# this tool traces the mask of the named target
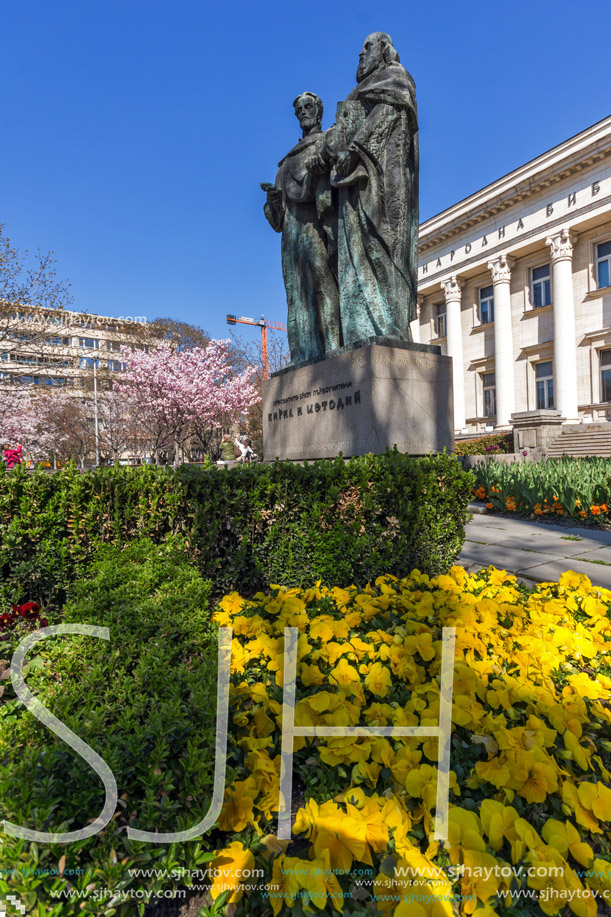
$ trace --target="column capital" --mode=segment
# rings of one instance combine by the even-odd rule
[[[514,261],[506,256],[506,255],[502,254],[494,260],[488,262],[488,269],[491,271],[493,284],[504,282],[510,282],[511,271]]]
[[[574,236],[568,230],[563,228],[559,232],[552,236],[546,238],[546,244],[550,246],[551,252],[552,263],[565,260],[571,260],[572,258]]]
[[[452,275],[448,280],[442,281],[441,285],[444,291],[446,304],[453,301],[461,301],[461,291],[464,284],[464,279],[460,278],[456,275]]]

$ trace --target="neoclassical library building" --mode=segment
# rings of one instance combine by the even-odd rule
[[[607,422],[611,418],[611,115],[420,225],[418,284],[418,319],[411,324],[414,341],[437,344],[453,359],[454,419],[456,434],[512,429],[515,413],[558,411],[566,424]]]

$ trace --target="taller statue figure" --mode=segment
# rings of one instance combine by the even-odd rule
[[[313,173],[306,168],[306,161],[311,157],[317,158],[325,136],[321,131],[323,104],[319,97],[306,91],[296,98],[293,103],[303,136],[279,163],[275,184],[262,183],[261,187],[268,194],[264,209],[266,218],[274,230],[282,234],[282,267],[288,306],[288,339],[292,363],[318,360],[340,347],[339,297],[336,273],[336,211],[332,201],[336,195],[330,187],[328,169]]]
[[[417,288],[418,202],[418,130],[415,85],[411,76],[403,67],[389,35],[377,31],[366,38],[359,56],[356,87],[338,107],[337,123],[325,134],[323,144],[308,161],[308,167],[319,173],[331,167],[330,184],[338,189],[338,277],[342,342],[347,345],[375,336],[387,336],[411,342],[410,321],[416,317]]]

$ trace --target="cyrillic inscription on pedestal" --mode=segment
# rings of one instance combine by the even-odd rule
[[[402,343],[395,346],[377,343],[375,339],[353,350],[339,353],[323,361],[282,371],[263,385],[264,458],[300,460],[333,457],[341,452],[346,457],[371,453],[378,454],[393,446],[414,456],[454,449],[451,359],[433,351],[438,348]]]

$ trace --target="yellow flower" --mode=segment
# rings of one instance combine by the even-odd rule
[[[530,803],[541,803],[545,801],[546,797],[549,793],[555,792],[558,786],[557,776],[552,766],[544,762],[533,762],[529,767],[527,777],[521,786],[516,788],[518,793]]]
[[[594,857],[593,849],[586,843],[582,842],[578,830],[568,821],[563,823],[555,819],[549,818],[542,829],[542,836],[547,843],[565,857],[570,853],[579,863],[587,868],[591,867]]]
[[[382,764],[371,763],[364,760],[357,763],[353,769],[352,774],[354,782],[368,782],[372,788],[376,787],[382,768]]]
[[[366,827],[364,823],[349,817],[340,812],[339,814],[327,817],[321,820],[318,825],[314,842],[314,851],[317,856],[322,856],[324,851],[328,851],[332,870],[342,870],[348,873],[354,860],[371,864],[371,860],[366,841]]]
[[[251,776],[245,780],[236,782],[234,786],[225,790],[225,799],[219,821],[219,826],[222,831],[241,831],[248,825],[255,825],[253,814],[254,799],[257,794],[256,779]]]
[[[490,783],[498,788],[507,786],[510,780],[510,770],[503,757],[496,757],[486,762],[478,761],[475,765],[475,770],[478,776],[483,780]]]
[[[429,661],[435,658],[435,650],[433,646],[433,637],[431,632],[427,631],[413,636],[407,637],[404,642],[405,649],[412,655],[418,652],[423,661]]]
[[[602,821],[611,822],[611,790],[599,782],[595,784],[582,782],[579,786],[577,792],[579,799],[583,806],[592,812],[594,816]]]
[[[278,915],[285,903],[289,908],[293,907],[295,898],[299,891],[299,869],[302,862],[299,858],[287,856],[283,854],[273,859],[271,888],[269,892],[269,897],[274,915]]]
[[[582,770],[588,770],[590,765],[589,764],[588,755],[573,733],[567,730],[564,735],[564,743],[566,750],[571,752],[572,758]]]
[[[271,889],[269,896],[273,912],[277,916],[285,903],[291,909],[294,905],[297,894],[305,904],[308,898],[320,911],[325,909],[328,896],[337,911],[341,913],[343,909],[343,895],[339,883],[330,866],[328,855],[310,861],[282,855],[273,862]],[[304,901],[303,891],[308,894]]]
[[[366,642],[359,636],[352,636],[349,642],[349,647],[354,653],[359,661],[363,659],[368,654],[372,659],[375,654],[375,648],[370,644]]]
[[[246,604],[246,601],[235,591],[225,596],[224,596],[218,604],[222,610],[232,616],[240,613]]]
[[[607,892],[607,899],[611,900],[611,863],[600,858],[596,858],[593,863],[590,875],[587,876],[587,883],[589,887],[601,893]]]
[[[581,826],[586,828],[592,833],[603,833],[596,819],[586,806],[582,805],[579,793],[577,787],[569,781],[565,780],[562,786],[562,800],[570,811],[574,812],[576,820]]]
[[[461,880],[461,893],[465,899],[464,914],[472,914],[476,908],[475,897],[484,904],[497,893],[500,884],[495,872],[498,864],[495,858],[489,854],[476,850],[464,850],[463,861],[465,868],[465,873]]]
[[[370,757],[371,747],[371,740],[365,739],[357,739],[349,737],[331,738],[327,738],[322,741],[325,743],[320,745],[319,750],[320,757],[324,762],[332,765],[347,764],[354,762],[364,762]]]
[[[325,681],[325,676],[316,665],[312,664],[301,663],[299,667],[299,678],[302,684],[306,687],[323,685]]]
[[[528,856],[526,861],[534,867],[530,870],[527,882],[529,887],[540,891],[539,904],[544,913],[551,915],[558,914],[567,903],[577,917],[597,917],[597,906],[592,893],[585,888],[575,873],[568,865],[559,852],[548,846]]]
[[[251,617],[239,616],[234,618],[233,623],[234,634],[246,637],[253,637],[257,636],[264,626],[264,622],[260,615],[255,615]]]
[[[466,850],[470,850],[484,852],[486,848],[480,818],[473,812],[454,806],[449,810],[448,831],[448,841],[450,858],[453,863],[458,863]]]
[[[389,832],[388,827],[383,818],[381,809],[372,801],[361,807],[357,807],[347,802],[346,808],[347,814],[357,822],[362,822],[365,827],[365,838],[368,848],[376,853],[382,852],[387,847],[389,839]],[[370,858],[364,862],[370,862]]]
[[[309,633],[311,640],[319,640],[324,643],[328,642],[333,638],[334,634],[333,626],[334,620],[330,615],[322,615],[310,624]]]
[[[439,884],[433,879],[430,883],[422,876],[428,876],[429,872],[421,873],[409,862],[401,860],[392,862],[383,873],[379,873],[374,882],[374,894],[377,899],[378,910],[394,917],[452,917],[451,886],[432,864],[433,875],[440,875]],[[420,853],[420,858],[424,859]]]
[[[497,853],[502,847],[505,839],[519,817],[517,812],[513,807],[505,806],[500,802],[490,799],[484,799],[481,805],[480,812],[481,823],[488,838],[488,845]]]
[[[255,865],[255,859],[250,850],[246,850],[240,842],[234,841],[228,847],[218,851],[215,858],[210,865],[210,874],[214,877],[210,890],[211,897],[215,900],[224,892],[230,889],[232,890],[228,903],[239,902],[244,892],[240,887],[241,883],[248,882]]]
[[[381,663],[377,662],[370,667],[365,680],[365,685],[369,691],[379,697],[385,697],[389,692],[391,685],[391,679],[390,672]]]
[[[337,685],[348,689],[349,693],[353,693],[353,689],[356,684],[360,687],[360,677],[356,669],[348,663],[345,657],[342,657],[338,663],[329,675],[329,683]]]

